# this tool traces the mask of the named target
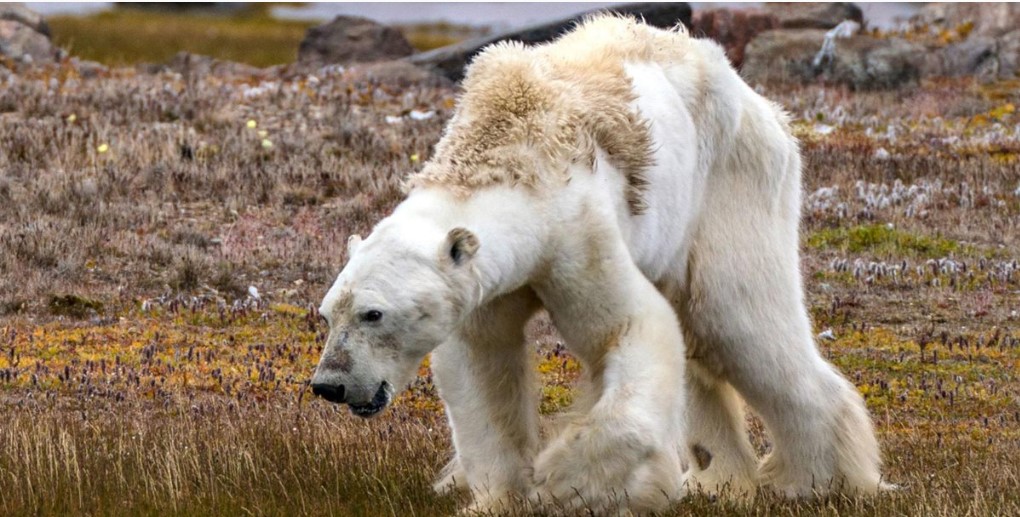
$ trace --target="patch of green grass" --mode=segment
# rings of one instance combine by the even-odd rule
[[[934,237],[909,233],[880,224],[849,227],[830,228],[817,231],[807,236],[806,245],[814,249],[836,249],[844,252],[857,253],[868,253],[880,257],[897,257],[905,255],[926,258],[941,258],[962,250],[958,242],[938,236]]]
[[[245,11],[231,16],[152,12],[128,9],[115,9],[87,16],[58,16],[47,19],[56,43],[69,50],[75,56],[113,66],[147,62],[161,63],[169,61],[178,52],[185,51],[262,67],[292,62],[296,59],[297,49],[306,32],[316,22],[278,20],[273,18],[264,10]]]

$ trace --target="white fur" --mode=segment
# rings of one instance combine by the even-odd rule
[[[878,446],[863,401],[851,384],[822,359],[813,341],[799,271],[800,158],[781,111],[743,84],[716,44],[690,39],[680,58],[664,62],[633,60],[623,66],[636,94],[631,106],[649,123],[654,145],[654,165],[644,172],[646,212],[634,216],[626,201],[627,179],[599,149],[593,166],[575,161],[567,171],[569,181],[533,189],[501,183],[468,192],[439,185],[419,186],[358,248],[323,302],[322,313],[333,314],[341,294],[371,283],[381,264],[409,254],[443,256],[445,235],[453,228],[467,228],[481,244],[462,275],[455,265],[444,268],[455,293],[471,293],[462,311],[441,321],[456,321],[433,357],[434,371],[450,420],[456,454],[438,486],[470,488],[477,509],[498,509],[514,496],[605,508],[621,496],[632,510],[656,510],[682,495],[686,487],[717,491],[728,485],[739,496],[765,484],[794,497],[834,490],[871,493],[880,487]],[[584,363],[591,388],[564,429],[542,447],[539,442],[533,374],[521,329],[540,306],[545,308],[572,351]],[[775,447],[760,469],[744,429],[741,395],[765,421]],[[382,298],[425,295],[416,270],[388,271],[401,277],[403,291],[374,293]],[[601,19],[596,23],[623,24],[652,34],[661,32],[627,20]],[[421,323],[415,335],[440,335],[440,323]]]

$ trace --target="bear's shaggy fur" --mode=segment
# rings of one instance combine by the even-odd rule
[[[690,38],[681,28],[665,32],[626,18],[598,15],[551,44],[535,47],[501,43],[484,51],[469,68],[457,110],[431,160],[408,180],[409,197],[362,242],[356,237],[349,243],[350,259],[319,308],[330,324],[330,337],[312,382],[314,391],[367,417],[375,414],[413,377],[416,365],[430,352],[439,391],[446,405],[456,452],[437,487],[464,487],[474,494],[474,510],[497,509],[516,498],[603,509],[618,503],[638,511],[661,509],[691,488],[746,496],[762,485],[796,498],[830,492],[873,493],[881,487],[879,448],[862,399],[851,384],[820,356],[812,337],[799,270],[800,156],[783,112],[744,84],[715,43]],[[540,442],[531,351],[524,343],[524,325],[543,307],[584,367],[587,385],[559,434]],[[763,418],[774,447],[760,465],[748,440],[742,410],[745,402]]]
[[[654,46],[637,44],[637,40],[624,34],[605,35],[607,39],[592,39],[592,32],[578,31],[564,37],[554,46],[526,49],[517,42],[501,43],[487,49],[473,61],[464,81],[464,95],[460,98],[457,111],[431,161],[408,181],[411,186],[439,185],[460,187],[468,191],[498,183],[538,188],[548,182],[564,182],[569,164],[580,161],[593,164],[596,148],[603,150],[612,164],[625,174],[631,187],[627,194],[635,212],[642,210],[641,190],[647,185],[641,174],[652,162],[653,144],[648,127],[630,107],[635,95],[623,70],[623,63],[629,59],[649,60]],[[665,45],[675,41],[675,33],[662,32],[657,35]],[[615,36],[620,36],[621,45],[605,46]]]

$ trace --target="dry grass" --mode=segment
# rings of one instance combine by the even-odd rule
[[[71,65],[10,79],[0,86],[0,515],[225,514],[439,515],[453,512],[464,500],[433,495],[427,486],[449,454],[448,432],[425,364],[412,388],[383,417],[366,423],[309,396],[305,387],[325,332],[312,311],[344,260],[343,244],[349,232],[365,232],[400,200],[400,179],[427,158],[452,107],[453,90],[439,86],[369,81],[361,68],[298,74],[280,68],[272,76],[146,75],[123,69],[84,80]],[[831,329],[837,339],[819,344],[864,394],[878,426],[889,478],[906,489],[875,498],[790,502],[762,493],[748,507],[693,496],[677,504],[671,515],[716,514],[751,515],[1007,515],[1019,513],[1020,399],[1019,264],[1020,195],[1017,90],[1008,84],[981,85],[964,80],[932,83],[896,94],[804,89],[771,93],[793,112],[805,152],[804,272],[817,331]],[[531,332],[544,382],[542,412],[555,413],[570,402],[578,365],[563,351],[547,321],[539,320]],[[755,442],[764,453],[770,442],[755,421]],[[438,114],[423,122],[401,116],[413,110]]]

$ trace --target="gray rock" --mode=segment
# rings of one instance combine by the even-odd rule
[[[486,46],[503,41],[514,40],[529,44],[538,44],[552,40],[566,32],[585,16],[595,12],[605,11],[633,15],[643,19],[648,24],[662,28],[671,28],[681,23],[689,28],[691,24],[691,9],[687,3],[635,3],[597,10],[549,23],[537,25],[470,40],[415,55],[409,58],[411,63],[431,69],[453,81],[462,80],[464,68],[477,53]]]
[[[89,79],[101,76],[108,73],[109,69],[100,63],[87,60],[81,60],[73,56],[70,60],[71,64],[75,67],[82,78]]]
[[[328,64],[345,64],[355,62],[369,62],[396,59],[411,55],[414,50],[403,35],[397,30],[360,17],[338,16],[333,21],[309,29],[298,50],[298,62],[305,64],[321,65]]]
[[[993,38],[978,36],[974,36],[965,40],[928,53],[928,57],[925,61],[922,71],[925,76],[952,76],[997,74],[997,41]]]
[[[258,75],[263,73],[262,69],[246,64],[217,59],[212,57],[182,51],[175,55],[168,68],[185,76],[197,77],[206,75],[223,76],[241,75],[245,76]]]
[[[984,80],[993,80],[1001,78],[1015,78],[1020,70],[1020,29],[994,37],[986,36],[971,36],[964,40],[941,48],[933,48],[925,55],[921,69],[922,76],[965,76],[972,75]]]
[[[805,82],[814,80],[819,74],[811,62],[822,46],[826,31],[818,29],[789,29],[767,31],[758,35],[746,45],[741,73],[746,80],[751,83],[794,82]]]
[[[59,58],[60,53],[52,44],[47,36],[20,22],[6,19],[0,21],[0,55],[4,56],[13,60],[17,63],[28,65],[38,63],[51,63]]]
[[[832,28],[845,20],[852,20],[863,26],[863,15],[861,9],[852,3],[841,2],[823,3],[777,3],[765,3],[766,12],[776,17],[781,28],[794,29],[827,29]]]
[[[370,82],[405,87],[416,85],[441,86],[450,86],[450,81],[444,77],[423,68],[414,65],[404,60],[389,61],[354,65],[351,69],[351,75],[354,80],[359,79]]]
[[[49,27],[44,18],[39,14],[27,8],[21,3],[11,3],[7,4],[0,4],[0,20],[6,20],[20,23],[49,38],[51,35]]]
[[[1003,35],[998,38],[997,53],[997,72],[999,77],[1012,78],[1020,75],[1020,29],[1017,29]]]
[[[866,36],[858,36],[848,40],[847,50],[844,60],[839,59],[838,49],[835,66],[829,71],[827,79],[840,84],[848,84],[857,89],[883,89],[894,88],[907,84],[916,83],[920,77],[919,59],[925,51],[924,47],[900,38],[879,39]]]
[[[813,62],[825,38],[826,31],[817,29],[784,29],[764,32],[749,43],[745,52],[745,61],[741,73],[750,83],[816,82],[846,85],[856,89],[878,89],[893,88],[916,81],[920,77],[921,59],[925,51],[924,47],[899,38],[876,38],[862,34],[836,41],[835,51],[830,59],[815,67]]]

